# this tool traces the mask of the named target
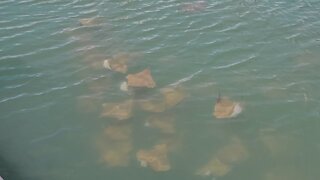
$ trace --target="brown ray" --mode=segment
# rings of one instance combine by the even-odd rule
[[[158,142],[158,144],[166,144],[168,149],[168,152],[176,152],[182,149],[183,147],[182,137],[181,137],[175,133],[174,134],[170,134],[160,138]]]
[[[298,142],[294,137],[284,133],[277,132],[276,129],[269,128],[267,129],[261,129],[259,133],[259,138],[263,145],[274,159],[275,158],[282,157],[280,158],[290,157],[294,154],[299,152]]]
[[[126,124],[124,124],[119,125],[112,125],[105,128],[104,133],[105,134],[107,139],[109,139],[113,141],[123,141],[130,140],[132,135],[132,127],[130,125]]]
[[[176,105],[182,101],[186,96],[186,94],[184,90],[180,87],[169,87],[161,89],[161,93],[163,94],[165,103],[167,108],[170,108]]]
[[[207,2],[203,0],[199,0],[197,1],[196,1],[192,3],[183,4],[182,7],[182,11],[189,12],[195,12],[200,11],[205,9],[207,5]]]
[[[132,136],[132,129],[131,125],[127,124],[113,124],[115,125],[110,125],[104,129],[103,133],[97,138],[97,147],[100,153],[101,159],[101,161],[107,165],[109,167],[123,167],[128,165],[129,163],[130,157],[130,153],[131,153],[133,149]]]
[[[123,167],[128,165],[129,163],[130,158],[129,155],[133,148],[132,143],[131,141],[120,141],[122,142],[112,143],[110,142],[105,144],[104,148],[102,150],[101,148],[101,153],[102,161],[107,164],[108,167]]]
[[[159,131],[165,134],[171,134],[175,133],[175,129],[174,118],[172,116],[164,115],[153,115],[148,118],[147,117],[146,123],[145,123],[147,127],[155,128],[161,130]]]
[[[159,145],[155,145],[152,149],[148,150],[139,150],[136,155],[142,166],[146,167],[148,166],[155,171],[166,171],[170,170],[171,167],[167,157],[168,149],[166,144],[157,144]]]
[[[153,79],[151,75],[151,73],[149,69],[147,68],[140,72],[135,74],[130,74],[126,77],[128,82],[128,86],[131,87],[140,87],[153,88],[157,85],[156,84]]]
[[[103,106],[103,110],[101,114],[101,117],[109,117],[114,118],[120,120],[122,120],[129,119],[132,115],[133,101],[131,100],[126,100],[126,101],[118,103],[104,103]]]
[[[84,19],[79,19],[79,22],[81,26],[91,26],[95,24],[97,20],[95,19],[97,18],[82,18]]]
[[[206,164],[196,171],[196,175],[205,176],[216,176],[221,177],[229,173],[232,168],[230,165],[220,161],[219,159],[213,158]]]
[[[229,164],[235,164],[238,162],[245,160],[249,156],[248,151],[246,147],[238,137],[233,137],[231,140],[231,142],[222,148],[217,152],[216,157],[217,158],[223,162]]]
[[[219,119],[227,118],[231,118],[237,116],[242,110],[240,103],[229,100],[227,97],[220,97],[216,102],[214,106],[213,112],[213,116]]]
[[[141,100],[139,101],[139,105],[143,110],[151,112],[155,112],[159,113],[160,112],[164,112],[166,110],[166,106],[164,102],[162,100],[156,99],[148,99],[146,100]]]
[[[238,163],[248,158],[248,151],[247,149],[239,138],[235,137],[233,137],[229,143],[218,150],[218,152],[214,154],[214,155],[209,161],[209,162],[197,170],[196,174],[198,175],[205,176],[224,176],[231,171],[232,167]]]
[[[119,72],[122,73],[126,73],[128,68],[127,65],[127,61],[123,61],[115,59],[108,59],[104,60],[104,67],[113,71]]]
[[[119,72],[122,73],[127,73],[128,68],[128,64],[131,59],[139,56],[138,55],[137,53],[128,53],[122,52],[117,54],[116,54],[111,57],[111,58],[104,60],[104,67],[113,71]]]

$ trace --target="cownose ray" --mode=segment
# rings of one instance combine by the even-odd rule
[[[217,118],[218,119],[222,119],[235,117],[241,113],[242,111],[242,107],[240,103],[231,100],[227,97],[221,97],[219,92],[219,95],[215,103],[213,110],[213,116]]]
[[[91,26],[96,24],[97,20],[95,17],[91,17],[93,18],[85,18],[79,19],[79,24],[82,26]]]
[[[111,70],[117,72],[123,73],[123,74],[127,73],[128,69],[128,65],[129,61],[138,56],[136,53],[130,53],[120,52],[122,53],[118,53],[109,58],[108,58],[103,61],[103,65],[106,69]]]
[[[103,63],[103,66],[107,69],[117,72],[119,72],[125,74],[127,71],[128,70],[127,63],[126,61],[122,61],[112,58],[108,59],[105,59]]]
[[[232,170],[233,166],[244,160],[248,158],[249,154],[247,147],[244,144],[238,137],[232,137],[230,142],[218,150],[209,160],[205,165],[199,168],[196,172],[197,175],[204,176],[211,176],[220,177],[224,176],[230,172]]]
[[[101,112],[101,117],[109,117],[114,118],[118,120],[124,120],[129,119],[132,115],[133,105],[133,101],[131,100],[127,100],[123,102],[117,102],[105,103],[101,106],[103,106],[102,114]]]
[[[142,71],[134,74],[130,74],[126,76],[127,81],[121,84],[120,90],[128,90],[128,87],[139,88],[154,88],[156,85],[155,81],[154,81],[149,68],[147,68]]]
[[[168,87],[161,89],[161,92],[164,98],[165,104],[166,104],[166,108],[168,108],[168,109],[177,105],[178,104],[187,97],[187,93],[179,86],[174,86],[176,87]]]
[[[106,127],[102,133],[98,137],[96,141],[98,150],[99,150],[101,157],[100,161],[107,165],[109,167],[124,167],[128,165],[129,165],[130,158],[130,154],[133,149],[132,127],[131,124],[115,123],[117,124],[111,124]]]
[[[161,99],[147,99],[145,100],[139,100],[138,103],[141,109],[145,111],[158,113],[163,112],[166,110],[166,106],[165,102]]]
[[[166,134],[173,134],[176,132],[175,127],[175,121],[174,117],[169,115],[158,114],[156,115],[152,115],[147,118],[145,124],[146,127],[155,128],[153,129],[158,129],[161,133]]]
[[[141,109],[150,112],[163,112],[175,106],[185,99],[185,98],[187,95],[185,91],[179,86],[171,86],[167,87],[160,89],[160,94],[154,97],[146,99],[140,100],[138,104],[139,104]]]
[[[171,169],[171,167],[167,156],[168,150],[168,148],[166,144],[157,144],[159,145],[155,145],[152,149],[143,149],[138,151],[136,155],[136,156],[142,167],[148,167],[148,166],[155,171],[167,171]]]

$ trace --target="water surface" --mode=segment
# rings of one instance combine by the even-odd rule
[[[197,170],[203,166],[235,137],[239,139],[247,149],[248,157],[231,165],[233,169],[225,175],[217,178],[222,180],[241,179],[255,180],[318,179],[319,148],[320,108],[319,84],[320,2],[313,0],[296,0],[292,1],[278,0],[206,0],[200,8],[190,9],[184,7],[200,2],[183,0],[154,1],[142,0],[133,1],[117,0],[72,0],[68,1],[56,0],[45,1],[35,0],[1,0],[0,6],[0,175],[6,179],[45,179],[49,180],[94,179],[213,179],[196,175]],[[97,139],[102,139],[104,130],[118,122],[113,118],[101,117],[101,108],[103,103],[146,98],[160,93],[160,89],[173,84],[183,87],[188,95],[181,103],[159,115],[169,115],[175,118],[175,143],[180,147],[169,155],[171,170],[164,172],[154,172],[151,168],[142,168],[136,158],[136,153],[141,149],[150,149],[163,138],[163,134],[144,126],[146,120],[152,113],[136,108],[132,117],[124,122],[132,127],[132,149],[129,154],[128,166],[122,167],[110,167],[103,160],[101,152],[97,146]],[[119,86],[125,79],[125,75],[106,70],[102,65],[103,60],[118,54],[129,54],[132,59],[127,73],[135,73],[149,67],[158,87],[133,95],[120,91]],[[244,110],[237,118],[218,120],[212,116],[213,105],[219,93],[243,104]],[[81,26],[79,20],[85,18],[95,18],[94,25]]]

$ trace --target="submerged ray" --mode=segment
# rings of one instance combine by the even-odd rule
[[[195,12],[200,11],[205,9],[207,5],[207,2],[203,0],[199,0],[197,1],[196,1],[192,3],[187,3],[182,5],[182,11],[189,12]]]
[[[157,144],[159,145],[155,145],[152,149],[146,150],[143,149],[138,151],[136,155],[136,156],[138,160],[141,164],[141,166],[145,167],[149,167],[148,166],[155,171],[166,171],[170,170],[171,167],[167,156],[168,150],[167,145],[165,144]]]
[[[196,171],[196,175],[203,176],[214,176],[221,177],[229,173],[230,172],[232,167],[230,165],[223,162],[218,159],[214,158],[213,158],[206,164]]]
[[[104,67],[110,70],[122,73],[126,73],[128,68],[127,65],[127,61],[120,61],[116,59],[105,59],[103,63]]]
[[[121,124],[123,123],[119,124],[110,125],[106,128],[104,130],[101,136],[98,137],[97,142],[97,146],[100,152],[101,156],[101,161],[107,165],[109,167],[123,167],[128,165],[130,160],[130,153],[131,153],[133,149],[132,134],[132,129],[131,125],[127,124]]]
[[[165,103],[167,108],[170,108],[177,105],[179,103],[184,99],[185,99],[186,95],[185,91],[180,87],[169,87],[161,89],[161,93],[163,94]]]
[[[96,24],[97,23],[97,19],[93,17],[94,18],[85,18],[79,19],[79,24],[82,26],[91,26]]]
[[[132,116],[133,102],[132,100],[126,100],[126,101],[118,103],[113,103],[115,102],[109,103],[104,103],[103,106],[103,110],[101,114],[101,117],[109,117],[114,118],[120,120],[124,120],[128,119]]]
[[[129,87],[140,87],[153,88],[157,85],[156,84],[153,79],[151,73],[149,69],[147,68],[140,72],[135,74],[130,74],[126,77],[127,79],[127,83]]]
[[[103,65],[105,68],[116,72],[125,73],[123,74],[127,73],[128,68],[128,64],[131,59],[136,57],[139,56],[135,53],[126,53],[122,52],[124,53],[119,53],[114,55],[110,58],[104,60]]]
[[[122,124],[120,125],[112,125],[105,128],[104,133],[107,139],[109,139],[113,141],[123,141],[130,140],[132,135],[132,127],[130,125],[126,124]]]
[[[230,140],[232,141],[220,149],[214,155],[209,161],[209,162],[200,168],[196,171],[196,174],[202,176],[215,176],[219,177],[224,176],[229,173],[232,169],[233,166],[247,158],[249,154],[247,149],[239,138],[235,137]]]
[[[176,152],[182,149],[183,145],[182,137],[180,136],[175,132],[176,133],[169,134],[165,134],[165,136],[160,138],[159,141],[156,142],[159,144],[166,144],[167,146],[168,152]]]
[[[164,115],[153,115],[149,117],[148,117],[145,124],[148,127],[152,128],[159,129],[161,133],[167,134],[171,134],[175,133],[175,127],[174,120],[175,120],[172,116]]]
[[[133,148],[132,143],[131,141],[120,141],[122,142],[113,143],[109,143],[105,144],[105,146],[101,151],[102,161],[107,164],[108,167],[123,167],[128,165],[130,160],[130,156],[129,155]]]
[[[241,140],[237,137],[233,137],[229,143],[225,146],[223,147],[217,152],[216,157],[217,158],[222,161],[222,162],[227,163],[232,165],[244,160],[248,158],[249,155],[247,147],[245,146]]]
[[[180,87],[175,87],[171,86],[171,87],[162,88],[160,91],[161,94],[157,94],[157,95],[151,98],[140,100],[139,99],[138,103],[141,109],[150,112],[155,112],[160,113],[158,112],[163,112],[175,106],[185,99],[186,95],[187,96],[184,90]]]
[[[146,100],[140,100],[138,103],[141,109],[149,112],[155,112],[159,113],[160,112],[164,112],[166,109],[165,101],[164,103],[162,100],[156,99],[148,99]]]
[[[99,112],[101,109],[101,102],[98,98],[90,96],[81,96],[83,97],[78,97],[76,101],[76,105],[79,110],[80,111],[86,113]]]
[[[259,133],[259,139],[263,145],[270,154],[267,154],[272,156],[272,158],[276,158],[281,157],[281,158],[293,156],[291,154],[298,153],[299,149],[296,139],[288,134],[277,132],[276,129],[269,128],[267,129],[261,129]]]
[[[213,116],[219,119],[236,117],[236,116],[242,112],[242,108],[239,102],[235,102],[230,100],[229,98],[225,97],[219,97],[216,102],[213,109]]]

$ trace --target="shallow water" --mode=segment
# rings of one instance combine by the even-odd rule
[[[143,0],[134,1],[110,0],[103,1],[75,0],[66,1],[58,0],[45,1],[35,0],[1,0],[0,6],[0,175],[6,179],[45,179],[49,180],[96,179],[211,179],[215,176],[202,177],[196,174],[197,170],[206,164],[236,137],[247,149],[248,157],[231,165],[232,169],[224,175],[215,179],[280,180],[317,179],[320,145],[318,141],[320,134],[319,56],[320,40],[320,0],[296,0],[292,1],[270,0],[257,1],[251,0],[207,0],[195,9],[185,8],[200,2],[188,0],[151,1]],[[112,167],[103,161],[97,141],[102,141],[104,129],[118,123],[115,119],[101,116],[102,103],[121,102],[128,99],[137,100],[160,94],[161,88],[177,85],[183,88],[188,95],[182,102],[162,113],[145,112],[135,105],[132,117],[120,124],[130,124],[132,149],[128,155],[129,160],[126,167]],[[119,90],[120,85],[125,79],[126,75],[106,70],[103,66],[103,60],[118,54],[126,54],[130,60],[128,73],[135,73],[149,67],[157,84],[156,88],[128,94]],[[141,149],[150,149],[164,139],[171,139],[176,148],[167,155],[172,169],[165,172],[156,172],[149,168],[141,167],[135,155]],[[219,120],[212,116],[213,107],[219,93],[242,104],[243,112],[235,118]],[[145,119],[154,114],[174,117],[175,134],[167,135],[145,125]],[[83,18],[94,18],[93,24],[82,26],[78,21]]]

